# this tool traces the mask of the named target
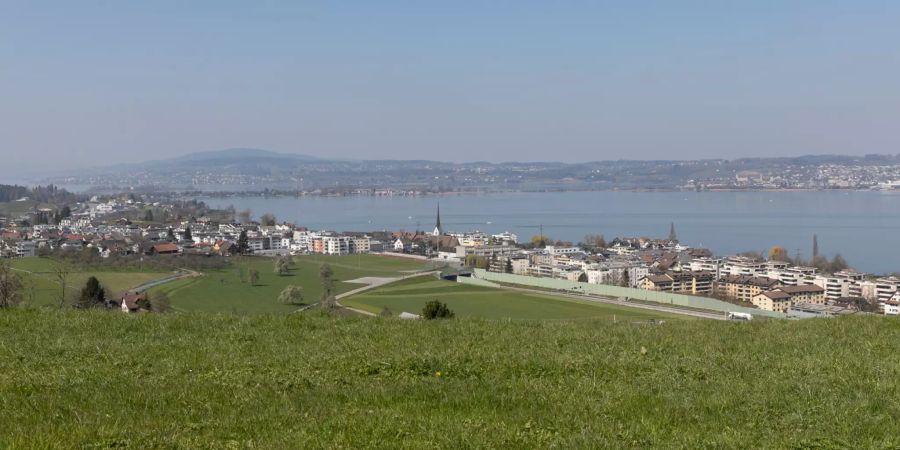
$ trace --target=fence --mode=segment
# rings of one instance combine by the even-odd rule
[[[758,316],[764,316],[778,318],[786,318],[783,313],[768,311],[736,305],[716,299],[696,296],[605,285],[546,278],[490,272],[483,269],[474,269],[473,276],[482,281],[512,284],[527,286],[618,298],[622,297],[662,304],[724,312],[743,312]]]

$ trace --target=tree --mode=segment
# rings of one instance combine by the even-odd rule
[[[553,242],[552,238],[548,236],[538,234],[540,235],[535,235],[531,237],[531,242],[534,247],[545,247],[548,242]]]
[[[776,245],[771,248],[768,253],[768,261],[787,261],[787,254],[785,248],[781,246]]]
[[[23,282],[19,275],[13,271],[8,263],[4,262],[0,262],[0,308],[9,308],[18,305],[22,300]]]
[[[59,214],[62,219],[63,219],[71,217],[71,209],[68,205],[64,205]]]
[[[829,272],[833,273],[850,268],[847,262],[840,254],[836,254],[832,259],[829,265]]]
[[[256,286],[259,281],[260,277],[259,271],[256,269],[251,268],[249,271],[249,281],[251,285],[252,286]]]
[[[670,241],[677,241],[677,236],[675,230],[674,222],[673,221],[670,225],[670,229],[668,239]]]
[[[393,312],[386,306],[384,306],[381,311],[380,310],[379,316],[384,318],[391,317],[393,316]]]
[[[587,234],[583,239],[583,243],[585,247],[590,249],[599,248],[605,248],[607,245],[604,236],[601,234]]]
[[[192,241],[192,234],[191,227],[189,226],[187,227],[186,227],[184,232],[183,235],[183,240],[188,241]]]
[[[167,237],[168,241],[173,242],[177,240],[175,236],[173,228],[169,227],[167,231]]]
[[[284,276],[289,274],[289,264],[287,260],[280,257],[275,259],[274,266],[274,273],[280,276]]]
[[[148,222],[152,222],[154,219],[154,217],[152,209],[147,209],[145,212],[144,217],[144,221]]]
[[[65,262],[61,260],[57,260],[53,267],[53,274],[60,286],[59,307],[62,308],[65,304],[67,299],[66,295],[66,291],[69,275],[71,272],[70,266]]]
[[[577,281],[580,282],[588,282],[588,277],[586,273],[584,272],[582,272],[579,276]]]
[[[812,250],[812,257],[815,258],[819,256],[819,250],[818,246],[817,235],[815,234],[813,235]]]
[[[273,226],[277,223],[276,219],[274,215],[270,213],[265,213],[267,214],[263,214],[260,218],[260,221],[261,225],[266,226]]]
[[[251,221],[252,212],[250,209],[246,209],[237,213],[237,218],[240,223],[247,223]]]
[[[423,309],[422,313],[422,317],[427,320],[444,319],[453,318],[455,315],[453,311],[448,308],[446,304],[436,300],[432,300],[427,303]]]
[[[621,286],[624,287],[631,287],[630,273],[628,269],[624,269],[622,273],[620,281]]]
[[[302,304],[304,296],[302,287],[293,285],[289,285],[279,294],[278,301],[283,304],[292,305]]]
[[[333,296],[334,288],[333,271],[329,264],[325,263],[320,267],[319,276],[322,288],[321,301],[326,301]]]
[[[505,269],[505,273],[510,274],[512,274],[514,272],[512,262],[510,258],[507,258],[506,260]]]
[[[100,285],[99,281],[96,277],[92,276],[87,281],[85,287],[82,289],[80,294],[76,303],[76,307],[84,309],[96,307],[102,307],[106,305],[106,297],[104,288]]]
[[[249,242],[246,230],[242,230],[239,236],[237,243],[237,252],[242,255],[249,252]]]

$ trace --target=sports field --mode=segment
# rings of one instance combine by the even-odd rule
[[[427,301],[438,300],[447,304],[455,313],[457,317],[472,317],[492,319],[567,319],[596,318],[614,320],[638,320],[683,318],[675,315],[561,297],[462,284],[438,279],[432,276],[423,276],[395,282],[340,301],[343,305],[377,313],[386,307],[395,315],[405,311],[419,314]]]

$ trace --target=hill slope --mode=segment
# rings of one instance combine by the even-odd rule
[[[293,315],[249,317],[218,315],[127,316],[115,313],[14,310],[0,313],[0,448],[128,447],[344,448],[450,448],[717,447],[736,448],[824,446],[862,448],[900,445],[895,423],[900,414],[900,322],[880,318],[801,321],[763,321],[746,324],[692,321],[653,326],[580,321],[551,323],[456,320],[438,323]]]

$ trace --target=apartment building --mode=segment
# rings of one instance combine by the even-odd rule
[[[760,276],[764,276],[768,273],[769,267],[767,262],[759,261],[755,259],[746,257],[731,257],[724,260],[721,267],[721,276],[731,275],[734,276],[749,276],[753,277]]]
[[[754,296],[751,301],[755,306],[762,310],[780,312],[786,313],[791,306],[790,295],[784,291],[778,290],[771,291],[764,291]]]
[[[791,267],[782,267],[776,268],[770,267],[766,275],[767,277],[776,279],[784,285],[794,285],[807,284],[811,283],[817,272],[817,268],[798,266]]]
[[[875,280],[875,290],[876,298],[880,304],[892,299],[890,298],[897,292],[900,287],[900,278],[892,276],[890,277],[885,277]]]
[[[352,253],[369,253],[371,250],[371,241],[369,237],[351,237],[349,244],[349,251]]]
[[[678,271],[670,271],[663,274],[649,274],[639,280],[639,285],[641,289],[655,291],[674,292],[697,295],[700,294],[708,294],[712,292],[714,280],[712,273],[706,272]]]
[[[772,290],[764,291],[754,296],[751,301],[754,305],[763,310],[780,312],[785,313],[794,305],[802,304],[813,305],[825,305],[825,289],[816,285],[800,285],[798,286],[783,286]]]
[[[498,257],[506,257],[520,253],[522,251],[518,247],[502,245],[492,245],[472,246],[460,245],[456,247],[456,254],[461,260],[465,260],[466,256],[473,255],[488,258],[496,255]]]
[[[689,266],[691,271],[698,272],[702,271],[712,273],[717,280],[721,275],[720,271],[722,263],[722,260],[718,258],[701,257],[691,260]]]
[[[737,275],[725,275],[719,281],[717,287],[717,292],[728,297],[742,301],[751,302],[754,297],[762,292],[771,290],[782,285],[778,280],[766,277],[759,276]]]
[[[329,255],[345,255],[350,253],[351,238],[346,236],[324,236],[322,240],[323,253]]]

